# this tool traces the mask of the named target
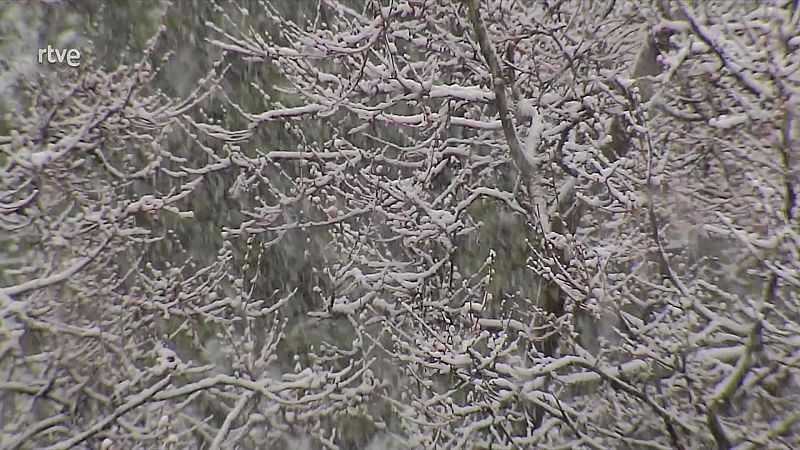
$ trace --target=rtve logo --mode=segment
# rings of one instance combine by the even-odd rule
[[[38,49],[38,60],[40,64],[44,62],[44,56],[46,53],[46,61],[51,64],[58,63],[65,63],[71,67],[78,67],[80,64],[81,52],[76,49],[54,49],[50,44],[45,48]]]

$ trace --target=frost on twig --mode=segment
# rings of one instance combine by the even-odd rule
[[[184,98],[157,91],[160,70],[155,43],[137,64],[106,71],[91,67],[26,91],[33,105],[0,140],[0,446],[134,448],[318,447],[329,448],[673,448],[798,446],[798,251],[798,129],[798,8],[780,1],[754,6],[733,2],[622,2],[444,1],[344,2],[324,0],[300,14],[280,2],[258,2],[258,8],[212,3],[204,48],[221,58]]]

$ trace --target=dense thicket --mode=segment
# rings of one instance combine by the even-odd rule
[[[11,85],[0,150],[0,445],[9,448],[659,448],[789,448],[800,446],[798,364],[800,352],[800,150],[800,5],[796,2],[678,1],[624,2],[472,0],[318,1],[294,5],[255,1],[245,6],[197,5],[166,8],[154,37],[124,54],[70,68],[21,73]],[[181,73],[180,61],[188,44],[203,56]]]

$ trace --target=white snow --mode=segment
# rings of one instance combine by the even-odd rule
[[[526,160],[531,167],[537,167],[539,164],[539,158],[537,158],[538,151],[542,138],[542,134],[545,128],[545,125],[540,115],[535,109],[531,109],[530,114],[531,125],[529,126],[523,149],[523,154]]]
[[[717,117],[709,119],[708,124],[713,127],[720,129],[728,129],[747,123],[749,119],[747,114],[741,113],[743,114],[727,115],[721,115]]]

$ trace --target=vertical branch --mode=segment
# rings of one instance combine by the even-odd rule
[[[652,83],[647,78],[659,75],[662,69],[658,61],[658,53],[657,37],[653,36],[649,36],[645,39],[644,46],[639,53],[634,64],[634,68],[632,72],[632,78],[636,80],[641,93],[641,102],[644,103],[648,102],[654,93]],[[615,116],[612,120],[609,130],[612,140],[610,144],[601,148],[603,155],[611,161],[614,161],[626,155],[631,144],[631,138],[620,116]]]
[[[507,94],[507,85],[499,62],[481,17],[477,0],[465,0],[468,10],[469,20],[475,31],[482,54],[492,76],[492,86],[495,97],[495,102],[501,122],[504,135],[509,147],[512,157],[522,173],[527,177],[531,175],[533,168],[523,153],[512,119]],[[560,317],[564,312],[563,292],[553,280],[546,280],[541,304],[548,316]],[[541,351],[548,356],[554,356],[558,345],[558,333],[550,333],[543,340]],[[564,231],[560,217],[556,217],[549,228],[558,234]]]
[[[530,175],[533,168],[524,156],[514,125],[511,115],[511,111],[507,95],[507,84],[501,67],[481,17],[477,0],[465,0],[468,10],[469,20],[475,31],[482,54],[492,77],[492,87],[495,97],[495,102],[503,129],[504,136],[508,144],[512,157],[519,168],[525,175]]]

